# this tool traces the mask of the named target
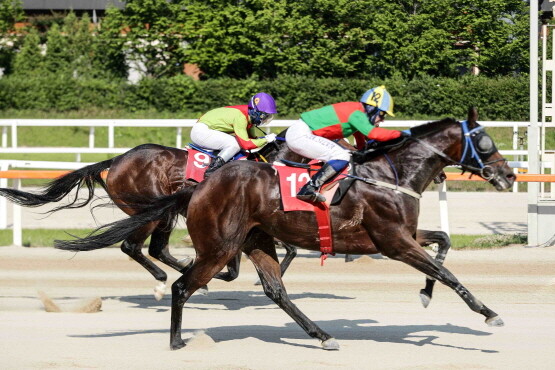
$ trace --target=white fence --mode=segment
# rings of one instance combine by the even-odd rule
[[[115,148],[115,130],[119,127],[157,127],[176,128],[175,139],[175,147],[182,147],[182,134],[183,128],[190,128],[197,121],[193,119],[121,119],[117,120],[95,119],[48,119],[44,120],[28,119],[6,119],[0,121],[2,128],[2,145],[0,153],[120,153],[127,148]],[[87,148],[75,148],[71,147],[59,148],[19,148],[18,143],[18,127],[89,127],[89,144]],[[512,128],[513,136],[512,151],[518,150],[518,127],[528,127],[529,122],[489,121],[482,121],[479,123],[486,127],[503,127]],[[108,148],[97,148],[95,144],[95,127],[108,127]],[[429,122],[412,120],[408,121],[396,120],[389,120],[380,126],[385,127],[411,127]],[[267,132],[274,127],[289,127],[294,120],[276,120],[263,127]],[[513,153],[506,153],[506,155],[516,155],[527,154],[523,149]],[[11,132],[11,145],[8,147],[8,135],[9,127]]]

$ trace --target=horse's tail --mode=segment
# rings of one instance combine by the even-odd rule
[[[139,212],[124,219],[100,227],[85,237],[67,241],[55,240],[54,245],[58,249],[74,251],[88,251],[108,247],[123,241],[133,234],[137,229],[151,222],[163,221],[168,228],[172,230],[179,214],[186,214],[187,208],[192,195],[196,187],[191,185],[173,194],[156,198],[147,205],[138,204],[130,206]]]
[[[40,193],[36,194],[8,188],[0,188],[0,195],[19,205],[29,207],[37,207],[48,203],[57,202],[61,200],[75,188],[80,188],[84,183],[88,190],[88,198],[79,200],[77,193],[69,204],[57,207],[49,212],[54,212],[63,209],[79,208],[88,204],[93,199],[95,188],[95,184],[98,184],[106,190],[106,185],[101,175],[102,172],[110,167],[115,158],[93,164],[71,172],[47,184]]]

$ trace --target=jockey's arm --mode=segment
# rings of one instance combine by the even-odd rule
[[[267,140],[263,138],[258,139],[250,137],[249,132],[247,129],[247,122],[245,118],[244,122],[234,122],[234,131],[236,139],[242,149],[246,150],[255,149],[264,146],[267,142]]]
[[[374,126],[369,120],[365,113],[360,111],[356,111],[351,114],[349,118],[349,122],[356,128],[356,130],[363,134],[366,138],[378,141],[388,141],[397,138],[401,136],[401,132],[397,130],[391,130],[378,127]],[[358,147],[358,141],[357,144]]]

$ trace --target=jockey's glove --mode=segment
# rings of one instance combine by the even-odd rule
[[[412,135],[410,129],[406,129],[406,130],[401,131],[401,137],[410,137]]]
[[[268,143],[274,142],[276,139],[277,134],[271,133],[267,135],[266,134],[265,139],[266,139]]]

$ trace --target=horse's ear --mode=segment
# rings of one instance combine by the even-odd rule
[[[478,113],[477,108],[472,106],[472,107],[469,108],[467,121],[470,123],[474,123],[475,124],[478,120]]]

